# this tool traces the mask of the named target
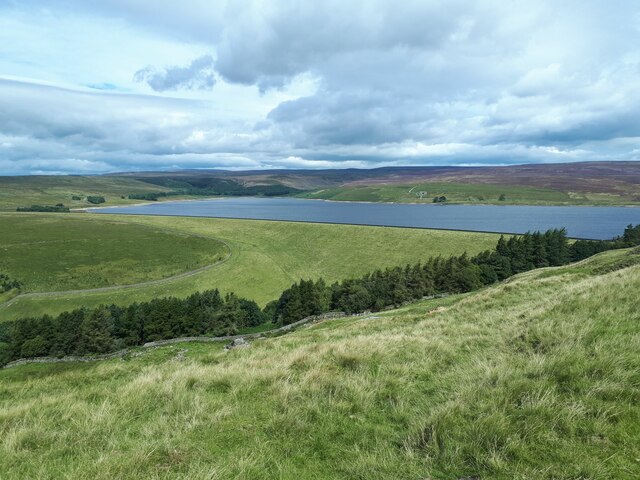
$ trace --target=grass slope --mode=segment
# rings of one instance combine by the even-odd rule
[[[134,288],[113,292],[72,294],[43,298],[20,298],[9,306],[0,306],[0,321],[44,313],[56,313],[80,306],[94,306],[104,303],[125,304],[167,295],[184,296],[198,290],[219,288],[224,292],[232,291],[263,304],[278,297],[282,290],[302,278],[316,278],[321,276],[330,281],[361,275],[378,268],[409,263],[435,255],[472,254],[495,246],[498,236],[491,234],[358,226],[176,217],[84,215],[75,215],[79,221],[86,220],[87,228],[114,220],[161,229],[172,229],[179,233],[204,235],[225,241],[231,249],[231,258],[223,264],[188,278],[179,279],[166,284]],[[58,216],[51,214],[43,217],[55,222],[64,221]],[[113,239],[113,248],[117,248],[117,239]]]
[[[44,176],[0,177],[0,210],[14,211],[18,207],[36,204],[43,205],[54,205],[60,202],[71,208],[79,208],[93,206],[85,200],[87,195],[93,195],[104,196],[106,201],[105,205],[140,203],[140,200],[126,200],[127,195],[134,193],[156,192],[170,189],[138,181],[129,177],[109,176],[74,176]],[[74,195],[82,197],[82,200],[71,200]]]
[[[625,196],[603,193],[588,193],[566,192],[549,188],[511,185],[431,182],[427,183],[421,183],[365,185],[352,185],[322,189],[299,195],[305,198],[322,199],[342,201],[392,202],[397,203],[432,203],[433,197],[445,195],[449,203],[482,204],[564,205],[613,205],[637,203],[637,199],[630,196]],[[505,199],[500,201],[500,195],[505,195]]]
[[[606,253],[578,265],[530,272],[499,286],[463,296],[427,302],[369,317],[329,321],[284,337],[254,342],[251,347],[225,353],[219,345],[187,344],[148,350],[125,359],[88,364],[31,365],[0,371],[0,478],[43,478],[322,479],[447,479],[477,476],[483,479],[638,478],[640,434],[640,328],[637,292],[640,288],[640,255],[619,251]]]
[[[0,270],[23,282],[25,292],[54,291],[132,284],[167,277],[204,266],[223,259],[228,253],[227,247],[219,241],[208,238],[180,235],[157,228],[112,221],[100,221],[85,219],[78,215],[72,216],[0,214]]]

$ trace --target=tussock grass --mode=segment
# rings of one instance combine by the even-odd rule
[[[608,252],[580,265],[518,275],[507,283],[472,294],[425,302],[374,316],[328,321],[285,336],[254,342],[250,348],[224,352],[218,344],[186,344],[153,349],[125,359],[91,364],[28,365],[0,371],[0,478],[170,478],[397,479],[478,477],[484,479],[637,478],[640,471],[640,326],[640,265],[604,271],[599,266],[628,263],[629,251]],[[187,348],[185,361],[177,353]]]

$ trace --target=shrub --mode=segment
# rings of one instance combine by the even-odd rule
[[[18,207],[15,211],[22,212],[69,212],[69,208],[64,206],[63,204],[58,204],[53,206],[47,205],[32,205],[29,207]]]
[[[89,203],[94,204],[98,204],[105,203],[105,198],[102,196],[87,196],[86,198]]]

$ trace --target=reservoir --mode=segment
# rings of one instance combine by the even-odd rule
[[[640,207],[535,206],[399,204],[344,202],[289,198],[238,197],[153,203],[142,205],[88,209],[96,213],[207,217],[347,224],[512,233],[524,233],[528,231],[543,231],[553,228],[566,228],[568,235],[575,238],[596,239],[608,239],[621,234],[628,224],[640,224]]]

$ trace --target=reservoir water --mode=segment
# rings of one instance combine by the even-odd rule
[[[291,198],[240,197],[154,203],[141,205],[92,209],[94,213],[104,213],[252,219],[347,224],[421,228],[513,233],[524,233],[528,231],[542,231],[552,228],[566,228],[569,236],[576,238],[597,239],[608,239],[621,234],[628,224],[640,224],[640,207],[527,206],[402,204],[336,202]]]

